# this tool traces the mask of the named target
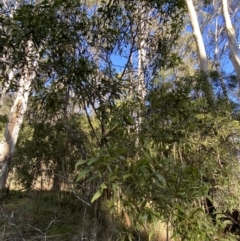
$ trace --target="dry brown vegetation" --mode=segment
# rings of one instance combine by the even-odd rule
[[[0,239],[3,241],[18,241],[22,240],[29,241],[37,240],[52,241],[79,241],[88,240],[105,241],[130,240],[130,235],[135,240],[148,241],[147,229],[141,233],[135,232],[134,228],[128,228],[124,223],[121,216],[117,217],[110,216],[104,209],[99,210],[99,217],[95,219],[92,215],[92,210],[84,205],[72,194],[68,192],[38,191],[34,190],[26,191],[16,191],[12,190],[1,195],[0,228]],[[154,228],[153,241],[166,241],[166,225],[160,221]]]

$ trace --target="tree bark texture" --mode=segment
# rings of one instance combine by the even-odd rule
[[[4,188],[9,171],[9,167],[14,153],[19,131],[21,127],[23,121],[24,115],[27,109],[28,99],[32,82],[36,75],[35,69],[37,68],[36,54],[33,46],[33,42],[29,40],[26,45],[26,52],[25,50],[26,58],[26,62],[22,70],[21,76],[18,82],[18,89],[14,103],[11,108],[7,124],[5,128],[4,136],[0,144],[0,191]]]
[[[148,28],[147,24],[148,14],[146,7],[142,6],[139,6],[142,8],[138,11],[140,11],[141,21],[139,25],[139,29],[138,50],[138,92],[141,99],[144,100],[144,99],[146,95],[145,76],[146,63],[147,59],[146,52],[147,45],[146,41],[146,37]]]

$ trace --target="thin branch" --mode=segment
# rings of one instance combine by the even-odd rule
[[[101,144],[99,139],[92,124],[90,117],[88,113],[86,105],[84,101],[83,100],[84,109],[87,116],[88,122],[90,126],[97,141],[99,145]]]

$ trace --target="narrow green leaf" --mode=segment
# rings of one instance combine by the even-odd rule
[[[102,189],[101,189],[97,191],[94,195],[91,201],[91,203],[92,203],[99,198],[102,194]]]
[[[86,176],[91,170],[90,168],[86,169],[82,170],[84,171],[79,172],[77,180],[78,181],[82,178]]]
[[[123,180],[127,179],[127,178],[132,176],[132,174],[126,174],[123,176]]]
[[[86,180],[86,183],[89,183],[96,179],[98,176],[96,175],[94,175],[92,176]]]
[[[118,188],[118,185],[116,183],[112,183],[112,188],[114,192],[116,192]]]
[[[76,168],[81,165],[82,165],[88,161],[89,160],[80,160],[75,164],[75,168]]]
[[[108,172],[112,172],[112,170],[109,164],[106,165],[108,170],[110,171]]]
[[[91,165],[92,164],[98,160],[95,156],[94,158],[91,158],[87,164],[87,165]]]
[[[107,189],[107,187],[105,183],[103,183],[100,185],[101,189]]]
[[[151,241],[152,237],[154,233],[154,232],[153,228],[149,233],[148,238],[149,241]]]
[[[161,174],[157,173],[156,176],[158,179],[158,180],[163,186],[164,188],[166,185],[166,180],[165,179]]]
[[[119,159],[123,161],[125,161],[127,159],[123,156],[118,156]]]

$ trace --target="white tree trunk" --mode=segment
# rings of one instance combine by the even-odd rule
[[[236,73],[237,75],[237,79],[240,85],[240,57],[238,53],[238,47],[236,38],[236,34],[232,24],[228,9],[228,1],[226,0],[222,0],[223,16],[224,16],[225,24],[228,40],[228,42],[230,50],[230,58],[233,65]]]
[[[2,86],[0,96],[0,111],[3,106],[4,101],[6,93],[9,87],[9,83],[7,82]]]
[[[36,54],[33,48],[33,42],[29,40],[26,47],[26,63],[23,69],[22,68],[22,73],[18,83],[18,89],[15,101],[10,111],[8,122],[6,126],[3,139],[0,143],[0,191],[4,188],[8,174],[9,170],[9,166],[11,163],[20,128],[22,124],[25,113],[27,109],[28,99],[31,87],[30,87],[33,80],[36,76],[35,70],[37,67]],[[35,60],[32,59],[35,58]]]
[[[200,29],[197,15],[192,0],[185,0],[185,2],[187,6],[189,16],[191,25],[193,30],[193,34],[196,42],[199,60],[200,62],[200,70],[207,74],[208,74],[208,65],[206,52],[204,44],[202,35]]]
[[[214,103],[214,96],[211,84],[211,80],[209,76],[208,65],[207,56],[205,47],[202,35],[200,30],[198,18],[197,14],[194,7],[193,2],[192,0],[185,0],[185,2],[187,6],[189,16],[191,25],[193,30],[193,33],[197,47],[198,57],[199,59],[200,69],[206,76],[206,81],[202,90],[206,98],[208,103],[210,104]]]
[[[142,8],[138,11],[140,11],[141,21],[139,34],[139,38],[138,57],[138,92],[141,99],[144,100],[144,99],[146,95],[145,76],[146,60],[147,60],[146,55],[146,44],[147,24],[147,20],[146,22],[147,15],[147,11],[145,7],[141,6]]]
[[[138,60],[137,58],[138,64],[137,87],[137,89],[138,95],[142,103],[145,99],[146,95],[146,90],[145,75],[147,63],[147,50],[146,52],[147,45],[146,41],[148,33],[148,21],[147,23],[148,17],[148,9],[142,4],[141,3],[138,10],[139,12],[138,13],[140,17],[140,23],[137,30],[138,32]],[[139,132],[141,123],[142,123],[142,115],[141,111],[137,111],[136,116],[137,114],[137,132]],[[138,142],[140,140],[137,140],[137,144]]]

